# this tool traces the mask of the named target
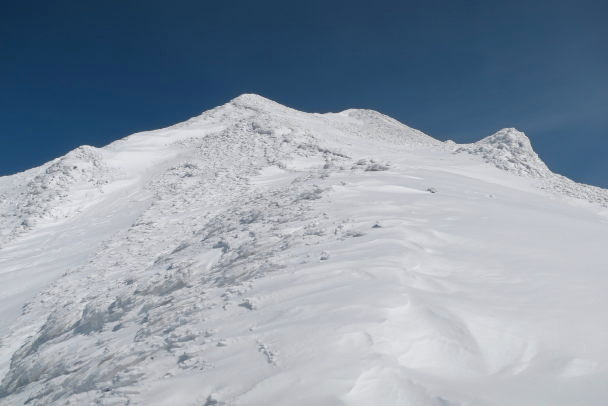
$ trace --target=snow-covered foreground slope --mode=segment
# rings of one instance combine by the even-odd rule
[[[540,160],[523,134],[507,128],[475,144],[442,143],[376,112],[355,110],[323,115],[298,112],[250,94],[168,129],[136,134],[101,149],[84,147],[41,167],[0,180],[0,248],[1,385],[0,404],[209,405],[586,405],[608,403],[608,294],[608,192],[553,175]]]

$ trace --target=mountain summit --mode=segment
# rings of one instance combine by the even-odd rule
[[[246,94],[184,122],[160,130],[137,133],[102,148],[84,146],[39,167],[0,179],[0,379],[0,402],[4,405],[371,405],[549,405],[603,404],[608,397],[608,330],[605,319],[607,277],[608,191],[554,175],[534,152],[527,136],[514,129],[504,129],[473,144],[444,143],[378,112],[360,109],[324,114],[299,112],[259,96]]]

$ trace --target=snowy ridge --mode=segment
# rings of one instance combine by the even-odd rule
[[[550,192],[559,196],[564,196],[608,208],[608,190],[598,187],[575,182],[563,176],[554,174],[555,175],[538,184],[539,188]]]
[[[3,213],[11,213],[9,218],[4,217],[1,224],[2,234],[1,244],[30,229],[39,221],[49,220],[68,217],[84,207],[77,204],[73,205],[69,203],[76,201],[83,203],[89,200],[94,200],[95,196],[102,192],[102,186],[112,181],[112,171],[105,165],[102,154],[102,150],[88,146],[82,146],[55,160],[45,166],[41,173],[28,180],[24,187],[17,194],[5,196],[3,200],[4,205],[8,206]]]
[[[411,128],[387,116],[373,110],[357,109],[350,109],[336,114],[351,119],[354,123],[350,130],[354,133],[367,138],[373,138],[385,142],[389,142],[414,147],[427,146],[440,146],[440,142],[422,132]],[[330,118],[335,115],[327,114]]]
[[[90,404],[193,405],[534,405],[601,404],[608,396],[608,334],[601,309],[608,307],[605,242],[608,223],[599,205],[573,205],[561,196],[570,194],[602,204],[603,189],[588,189],[549,172],[519,133],[507,129],[464,149],[455,155],[446,145],[377,112],[361,110],[308,115],[255,95],[244,96],[167,129],[135,134],[101,149],[84,147],[31,172],[0,179],[0,193],[32,202],[28,212],[19,212],[16,205],[2,205],[2,216],[16,224],[28,218],[39,219],[16,234],[0,250],[2,338],[0,349],[0,403],[8,405]],[[572,187],[551,196],[540,189],[550,187]]]
[[[505,128],[475,143],[462,145],[452,144],[455,153],[466,153],[481,157],[485,162],[493,165],[500,169],[522,176],[539,179],[536,183],[538,188],[545,190],[553,194],[581,200],[608,208],[608,190],[593,186],[577,183],[565,177],[552,172],[533,149],[529,139],[524,133],[512,128]]]
[[[475,143],[471,144],[460,145],[455,149],[455,153],[467,153],[481,156],[487,162],[492,164],[501,169],[515,173],[522,176],[539,177],[546,177],[551,175],[551,172],[544,163],[534,151],[531,145],[529,138],[523,133],[513,128],[505,128]]]

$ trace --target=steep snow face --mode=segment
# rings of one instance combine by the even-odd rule
[[[608,226],[606,190],[578,184],[549,172],[521,133],[506,129],[475,144],[451,147],[377,112],[360,109],[321,115],[300,112],[255,95],[246,95],[170,128],[133,135],[103,148],[84,147],[32,171],[0,179],[2,227],[14,227],[0,249],[0,313],[2,338],[0,350],[0,403],[8,405],[88,404],[195,405],[540,405],[602,404],[608,397],[608,330],[602,310],[608,306],[605,244]]]
[[[492,164],[501,169],[513,172],[523,176],[540,177],[545,177],[550,176],[551,172],[534,151],[528,137],[523,133],[513,128],[505,128],[492,135],[472,144],[459,146],[455,151],[457,153],[465,152],[481,156],[487,162]]]

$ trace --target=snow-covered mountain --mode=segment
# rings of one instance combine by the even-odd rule
[[[176,126],[132,135],[102,148],[83,146],[43,166],[0,179],[0,405],[451,405],[595,405],[608,403],[608,190],[576,183],[551,172],[534,151],[525,134],[508,128],[473,144],[443,143],[379,113],[363,109],[325,114],[302,113],[255,95],[244,95]]]

